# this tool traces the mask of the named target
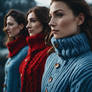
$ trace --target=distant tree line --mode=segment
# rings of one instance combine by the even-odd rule
[[[5,35],[3,31],[3,26],[4,18],[5,14],[9,11],[7,10],[14,8],[12,9],[17,9],[23,11],[23,12],[27,12],[28,10],[36,5],[36,2],[33,0],[0,0],[0,48],[4,47],[3,40]]]

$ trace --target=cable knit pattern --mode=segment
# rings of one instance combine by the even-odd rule
[[[61,39],[55,39],[54,36],[51,40],[52,43],[55,49],[55,53],[53,53],[48,57],[46,62],[45,69],[42,80],[42,87],[41,92],[46,92],[44,91],[51,92],[92,92],[92,52],[91,52],[87,37],[86,36],[84,33],[82,33],[69,37]]]
[[[84,53],[90,49],[89,44],[86,43],[88,43],[87,36],[86,38],[85,34],[80,34],[70,37],[62,39],[54,39],[54,36],[51,40],[57,54],[59,54],[63,57],[65,58],[69,58],[80,55],[80,54]],[[55,44],[58,44],[58,48],[55,48]]]
[[[45,46],[44,35],[42,33],[38,33],[40,34],[37,34],[33,36],[28,37],[27,40],[29,47],[28,54],[27,56],[21,64],[20,67],[19,71],[20,69],[21,81],[21,92],[41,92],[41,83],[42,75],[44,70],[44,66],[48,55],[48,50],[51,48],[49,47],[46,45]]]

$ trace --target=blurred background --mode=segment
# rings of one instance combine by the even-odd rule
[[[49,7],[50,1],[51,0],[0,0],[0,92],[4,92],[2,90],[3,88],[2,83],[3,85],[4,77],[4,66],[7,59],[8,51],[5,45],[5,35],[3,31],[3,26],[4,18],[5,14],[9,11],[7,10],[14,8],[12,9],[17,9],[22,11],[26,13],[29,9],[37,5],[40,6],[44,6]],[[92,12],[92,0],[86,0],[90,6]]]

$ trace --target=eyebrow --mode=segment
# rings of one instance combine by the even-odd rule
[[[29,18],[28,20],[27,18],[27,22],[29,20],[35,20],[33,19],[38,20],[38,18]]]
[[[56,13],[60,11],[65,11],[61,9],[58,9],[56,10],[52,13]]]
[[[38,20],[38,18],[29,18],[29,20],[35,19]]]
[[[38,19],[36,18],[28,18],[31,19]]]
[[[53,12],[56,13],[60,11],[65,11],[61,9],[58,9]]]

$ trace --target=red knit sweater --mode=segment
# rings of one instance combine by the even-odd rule
[[[38,34],[34,36],[32,36],[27,38],[27,40],[29,47],[28,55],[27,56],[21,64],[20,67],[21,83],[21,92],[41,92],[41,83],[42,75],[44,70],[44,66],[48,55],[48,49],[49,51],[50,47],[46,46],[44,40],[43,41],[44,36],[42,34]]]
[[[6,45],[9,51],[8,57],[11,57],[17,54],[23,47],[27,45],[26,38],[22,35],[20,36],[16,39],[7,43]]]

